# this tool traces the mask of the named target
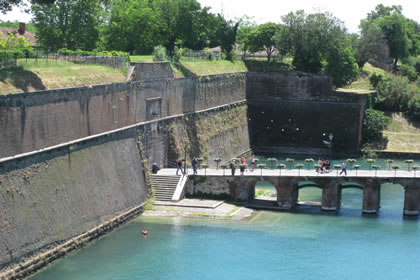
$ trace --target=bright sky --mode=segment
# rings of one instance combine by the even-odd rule
[[[344,22],[347,28],[351,32],[357,32],[359,23],[362,18],[366,18],[367,14],[375,8],[375,6],[382,3],[386,6],[399,5],[403,6],[403,15],[420,23],[420,0],[354,0],[350,1],[336,0],[276,0],[252,0],[197,0],[204,6],[212,7],[212,12],[219,14],[223,6],[223,12],[226,17],[230,19],[240,18],[244,15],[252,16],[257,23],[263,23],[269,21],[276,22],[280,22],[280,17],[290,12],[302,9],[309,13],[316,11],[328,11]]]
[[[420,0],[355,0],[351,1],[335,0],[276,0],[257,0],[197,0],[204,6],[211,7],[213,13],[220,13],[222,9],[225,16],[230,19],[241,18],[244,14],[253,17],[257,23],[263,23],[269,21],[280,22],[280,16],[284,15],[292,11],[303,9],[308,13],[316,11],[326,11],[330,12],[343,21],[350,32],[357,32],[359,23],[361,19],[366,17],[368,12],[372,11],[380,2],[386,6],[399,5],[403,6],[403,15],[420,23]],[[32,16],[18,11],[20,9],[15,9],[6,15],[0,14],[0,20],[16,20],[24,22],[29,22]]]

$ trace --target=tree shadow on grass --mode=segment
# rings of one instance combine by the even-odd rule
[[[42,80],[40,79],[38,75],[31,71],[26,70],[22,67],[14,67],[12,68],[0,69],[0,82],[5,82],[7,80],[15,87],[23,91],[24,92],[28,92],[30,88],[34,88],[36,90],[44,90],[47,88],[43,84]]]

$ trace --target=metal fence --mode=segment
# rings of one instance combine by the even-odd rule
[[[28,54],[20,55],[19,56],[13,53],[5,51],[0,51],[0,69],[19,66],[32,65],[64,64],[68,63],[81,64],[91,64],[104,65],[109,66],[115,68],[123,68],[127,66],[128,62],[124,56],[119,56],[95,55],[64,55],[57,53],[51,53],[39,51],[36,51]]]
[[[209,60],[220,60],[222,59],[221,54],[220,52],[215,51],[195,50],[188,50],[183,52],[183,59],[188,61]]]

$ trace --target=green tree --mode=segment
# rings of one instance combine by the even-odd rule
[[[26,4],[24,0],[3,0],[1,1],[0,2],[0,13],[1,11],[4,15],[5,14],[9,11],[11,11],[14,6],[22,7],[26,7]],[[56,1],[54,0],[31,0],[30,2],[33,4],[52,4]]]
[[[227,61],[228,60],[232,60],[234,57],[233,51],[233,47],[236,41],[236,37],[239,24],[239,22],[235,23],[231,22],[233,21],[228,21],[221,16],[219,14],[219,18],[221,21],[221,23],[217,33],[217,36],[223,53],[225,53]]]
[[[38,31],[38,40],[42,48],[49,50],[56,50],[61,48],[76,49],[91,50],[95,48],[99,37],[99,30],[104,18],[104,5],[102,0],[86,0],[82,1],[74,0],[57,0],[53,5],[44,5],[36,4],[32,6],[33,17],[33,21]]]
[[[282,18],[284,25],[276,37],[277,46],[280,53],[293,55],[293,64],[297,70],[314,73],[324,72],[332,76],[334,85],[338,87],[348,84],[357,77],[358,70],[351,45],[351,41],[347,36],[344,24],[332,15],[328,13],[305,14],[303,10],[292,12]]]
[[[157,15],[150,6],[148,0],[113,0],[111,7],[111,11],[109,19],[106,25],[104,26],[102,34],[105,49],[125,51],[134,54],[150,54],[155,46],[159,44],[162,40],[159,31],[160,26],[158,17]]]
[[[394,60],[394,65],[397,65],[398,60],[401,58],[405,58],[409,56],[409,46],[410,42],[407,35],[406,26],[406,22],[405,18],[401,15],[397,14],[392,14],[394,15],[384,17],[379,19],[379,23],[387,41],[390,51],[390,55]]]
[[[271,56],[275,49],[275,35],[280,31],[281,25],[269,22],[268,23],[262,24],[250,32],[249,37],[249,48],[251,52],[266,51],[268,61],[270,61]]]
[[[387,126],[390,122],[390,117],[385,116],[383,112],[369,108],[365,110],[365,114],[363,122],[362,133],[364,142],[367,143],[382,140],[383,136],[383,131]]]
[[[201,25],[196,23],[203,15],[200,3],[195,0],[153,0],[153,7],[158,16],[160,24],[160,34],[164,40],[163,43],[168,50],[168,51],[172,52],[176,44],[183,45],[187,42],[192,42],[197,39],[197,35],[201,30],[203,26],[203,21]],[[198,27],[200,30],[196,30]]]
[[[253,19],[246,16],[245,17],[240,19],[239,22],[237,33],[236,41],[238,42],[243,53],[242,59],[246,59],[246,54],[248,51],[250,47],[250,35],[255,28],[256,28],[256,24],[253,20]]]
[[[381,28],[378,24],[374,22],[370,22],[366,20],[362,20],[360,26],[361,33],[359,37],[354,38],[352,42],[353,47],[356,51],[356,58],[359,68],[362,68],[369,59],[374,61],[376,65],[380,65],[383,67],[386,65],[389,58],[389,48],[386,40]]]

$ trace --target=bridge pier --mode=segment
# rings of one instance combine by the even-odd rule
[[[338,188],[335,180],[331,180],[328,184],[324,186],[322,193],[322,203],[321,210],[326,211],[337,211],[339,208],[339,201]]]
[[[376,214],[379,208],[380,204],[380,182],[374,179],[370,179],[365,183],[364,187],[363,196],[363,205],[362,212],[365,214]]]
[[[281,209],[288,210],[295,206],[297,199],[297,189],[296,187],[298,180],[294,178],[279,178],[278,183],[276,186],[277,196],[277,201],[278,205]]]
[[[404,186],[405,191],[404,204],[404,209],[403,214],[407,216],[418,216],[420,213],[420,185],[417,181],[413,181],[408,183]]]

